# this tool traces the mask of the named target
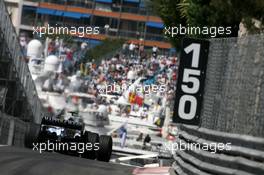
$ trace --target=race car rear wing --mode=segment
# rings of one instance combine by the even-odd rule
[[[84,129],[84,125],[81,123],[76,122],[68,120],[64,120],[54,119],[50,117],[43,117],[42,120],[41,125],[49,125],[61,127],[69,129],[82,130]]]

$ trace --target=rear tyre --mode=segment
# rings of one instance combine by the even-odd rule
[[[97,152],[97,160],[107,162],[109,162],[110,159],[112,154],[112,149],[113,143],[112,138],[111,136],[101,135],[99,139],[99,150]]]
[[[33,148],[33,143],[36,143],[34,144],[38,143],[38,138],[40,130],[40,125],[38,124],[32,123],[31,122],[27,128],[25,135],[24,143],[25,147],[29,148]]]
[[[99,143],[99,135],[97,133],[93,133],[91,132],[85,131],[83,136],[84,138],[84,143],[87,144],[91,144],[91,147],[88,147],[92,150],[85,150],[85,151],[82,155],[83,158],[92,159],[92,160],[96,159],[97,155],[96,149],[95,151],[94,149],[94,145],[97,143]]]

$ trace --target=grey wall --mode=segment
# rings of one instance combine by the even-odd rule
[[[12,145],[22,147],[24,147],[24,139],[28,123],[22,121],[18,118],[10,116],[7,115],[1,112],[0,113],[0,144],[7,145]]]
[[[210,48],[206,78],[203,108],[202,107],[201,127],[222,131],[264,137],[264,35],[256,35],[254,36],[248,36],[244,38],[214,39],[210,39]]]

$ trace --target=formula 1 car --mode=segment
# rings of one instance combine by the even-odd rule
[[[36,146],[43,147],[39,149],[44,149],[44,151],[55,151],[60,153],[65,154],[76,156],[89,159],[96,159],[100,161],[108,162],[110,160],[112,152],[112,146],[113,144],[111,136],[103,135],[99,135],[95,133],[84,130],[84,124],[76,122],[69,120],[65,120],[53,119],[49,117],[43,117],[41,124],[36,124],[32,123],[28,126],[25,137],[25,147],[32,148]],[[48,149],[51,144],[52,149]]]

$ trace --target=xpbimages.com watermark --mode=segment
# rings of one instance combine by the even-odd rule
[[[231,35],[232,32],[231,27],[218,27],[212,26],[210,27],[206,26],[202,27],[196,26],[188,26],[190,25],[184,26],[180,24],[179,26],[169,26],[164,28],[164,34],[173,37],[179,35],[207,35],[213,38],[219,35]]]
[[[178,150],[182,151],[191,150],[195,150],[193,151],[200,150],[207,151],[212,153],[216,153],[218,151],[230,151],[232,147],[231,148],[231,143],[190,143],[182,142],[181,140],[178,142],[168,143],[164,143],[163,145],[167,151],[174,152]]]
[[[131,84],[125,84],[127,83],[120,84],[122,85],[115,83],[111,84],[105,84],[100,86],[99,91],[100,94],[109,94],[115,92],[113,93],[118,93],[120,94],[128,90],[128,91],[133,92],[144,93],[145,95],[149,95],[152,93],[162,92],[161,93],[166,92],[166,86],[165,84],[157,85],[154,84],[150,85],[139,85],[131,86]]]
[[[54,26],[52,26],[48,24],[47,26],[39,26],[33,27],[33,34],[36,34],[40,36],[41,37],[47,34],[50,35],[56,34],[61,35],[77,35],[80,37],[85,37],[85,35],[91,35],[91,34],[95,35],[100,34],[100,27],[95,27],[87,26],[85,27],[81,26],[77,27],[73,26],[69,27],[65,26],[57,26],[57,24]]]
[[[51,142],[48,140],[47,142],[43,143],[33,143],[33,151],[39,151],[39,153],[41,153],[45,151],[53,151],[57,152],[62,151],[69,151],[76,152],[80,154],[82,154],[86,151],[90,151],[94,150],[95,151],[99,150],[99,143],[87,143],[77,142],[79,143],[72,142],[68,143],[56,142]]]

